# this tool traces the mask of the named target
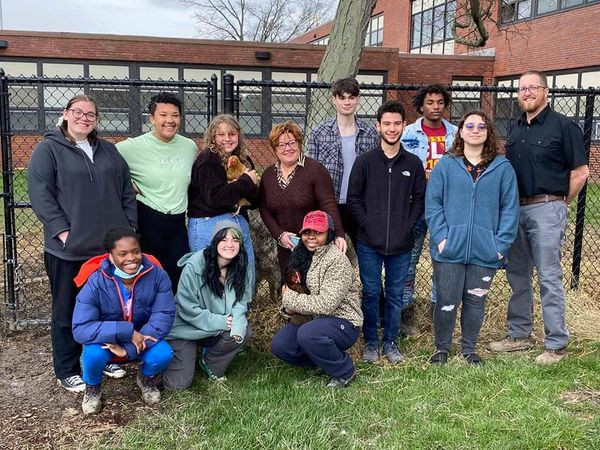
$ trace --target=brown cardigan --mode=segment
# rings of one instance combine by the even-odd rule
[[[274,165],[267,168],[262,176],[260,188],[260,212],[262,219],[273,238],[277,240],[284,231],[297,233],[301,230],[304,216],[309,212],[315,210],[323,210],[332,216],[335,226],[335,235],[341,237],[345,236],[336,202],[332,181],[329,173],[323,165],[312,158],[306,157],[304,163],[304,167],[298,166],[296,172],[289,185],[284,189],[279,186]]]

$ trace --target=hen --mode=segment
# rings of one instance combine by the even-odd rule
[[[305,294],[310,294],[310,292],[306,285],[302,281],[301,272],[297,269],[292,268],[287,271],[285,279],[285,285],[290,289],[298,293]],[[301,325],[308,322],[312,320],[312,316],[291,312],[290,315],[290,323],[297,325]]]
[[[233,155],[228,158],[226,166],[227,181],[230,183],[235,181],[248,169],[240,160],[238,156]],[[238,215],[242,206],[247,206],[251,204],[246,198],[241,198],[237,205],[237,209],[234,215]]]

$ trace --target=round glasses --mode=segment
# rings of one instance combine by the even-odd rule
[[[77,119],[82,119],[85,115],[85,118],[91,121],[95,121],[97,119],[98,115],[94,112],[88,112],[86,113],[80,109],[75,108],[77,109],[68,109],[68,111],[71,111],[73,116]]]

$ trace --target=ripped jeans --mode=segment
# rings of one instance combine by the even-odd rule
[[[493,279],[497,269],[474,265],[444,263],[433,261],[434,279],[437,286],[437,301],[434,312],[435,345],[437,351],[449,353],[451,345],[458,308],[462,302],[461,323],[461,354],[474,353],[484,318],[485,301]]]

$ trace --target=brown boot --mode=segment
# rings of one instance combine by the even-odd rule
[[[490,342],[487,347],[489,351],[496,352],[506,352],[521,351],[530,350],[533,346],[533,341],[529,338],[514,338],[509,336],[502,340],[494,342]]]
[[[414,305],[412,305],[407,308],[405,308],[402,312],[400,328],[400,333],[408,337],[414,337],[419,335],[420,331],[416,324],[415,317]]]
[[[557,349],[559,350],[547,349],[546,351],[535,358],[535,363],[542,365],[549,365],[554,364],[558,362],[567,357],[567,353],[565,349]]]

